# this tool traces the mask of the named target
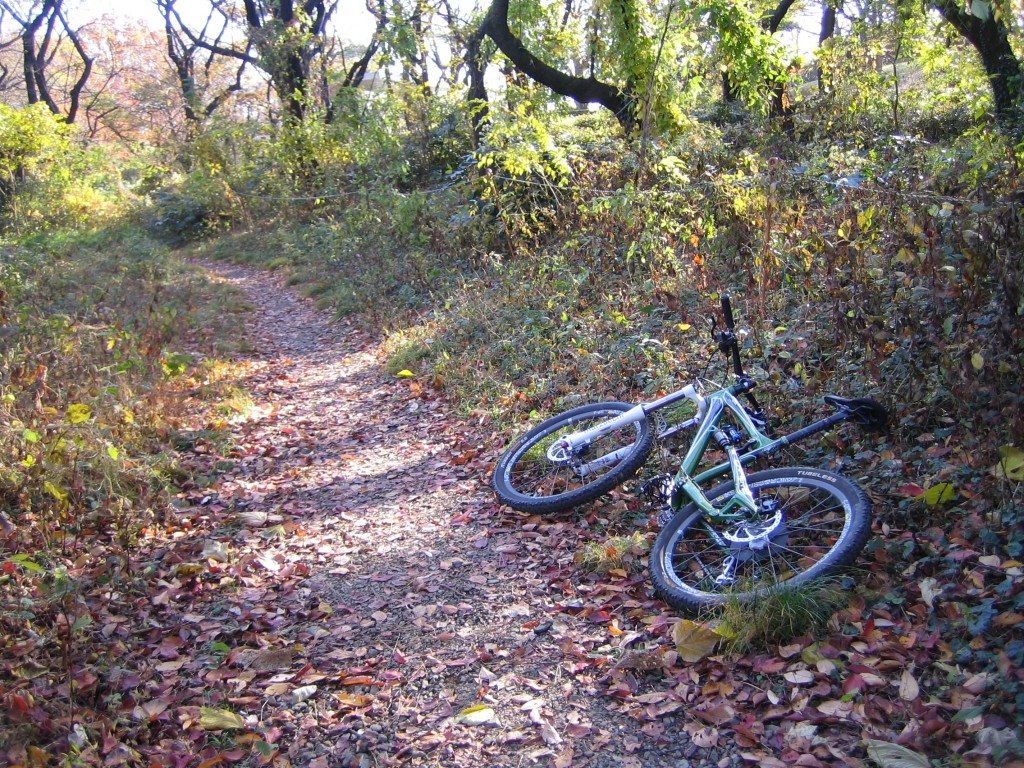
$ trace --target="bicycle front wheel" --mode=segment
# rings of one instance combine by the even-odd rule
[[[831,471],[814,468],[800,467],[756,472],[746,477],[759,509],[757,516],[721,523],[712,522],[692,503],[675,515],[658,536],[651,550],[649,569],[658,597],[675,608],[690,613],[734,599],[747,602],[779,587],[793,586],[835,573],[853,562],[870,535],[870,503],[864,491],[850,480]],[[732,482],[713,488],[707,499],[719,507],[734,495]]]
[[[538,513],[544,513],[565,510],[597,498],[620,484],[636,473],[652,450],[654,434],[649,421],[644,418],[601,436],[572,454],[553,459],[548,449],[565,435],[589,429],[619,415],[633,407],[628,403],[608,402],[578,407],[542,422],[513,444],[497,463],[493,477],[493,489],[502,502],[517,510]]]

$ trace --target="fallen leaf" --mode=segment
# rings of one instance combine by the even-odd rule
[[[814,682],[815,678],[815,674],[809,670],[805,669],[800,670],[796,670],[784,673],[783,678],[794,685],[807,685]]]
[[[66,417],[69,422],[73,424],[80,424],[89,420],[92,415],[91,409],[87,405],[81,404],[71,404],[66,411]]]
[[[702,728],[692,735],[691,741],[694,745],[703,749],[709,749],[718,745],[719,735],[718,729],[712,726],[707,726]]]
[[[999,448],[998,451],[1001,458],[994,469],[996,476],[1001,477],[1017,482],[1024,481],[1024,450],[1008,445]]]
[[[317,685],[307,685],[295,689],[290,696],[292,703],[296,704],[304,701],[312,697],[317,692]]]
[[[261,652],[252,658],[247,666],[257,672],[264,672],[275,671],[289,668],[293,660],[295,653],[294,649],[290,648]]]
[[[485,705],[476,705],[467,708],[458,713],[454,719],[456,723],[472,726],[482,725],[495,720],[495,713],[493,709]]]
[[[543,715],[539,709],[534,709],[530,711],[530,718],[538,727],[542,738],[547,746],[552,747],[561,745],[563,741],[557,731]]]
[[[672,637],[680,657],[684,661],[691,663],[699,661],[712,653],[720,641],[722,637],[706,624],[699,623],[686,619],[682,619],[674,625],[672,632]]]
[[[882,768],[930,768],[930,762],[926,757],[905,747],[884,741],[872,740],[865,740],[869,758]]]
[[[928,506],[936,506],[951,501],[956,498],[957,492],[952,484],[948,483],[940,483],[927,489],[921,497]]]
[[[722,725],[730,721],[736,714],[732,707],[725,704],[722,704],[704,709],[689,710],[694,716],[712,725]]]
[[[245,727],[245,720],[238,714],[229,710],[215,708],[203,706],[201,709],[201,714],[199,722],[199,726],[205,730],[225,730]]]
[[[334,694],[334,698],[347,707],[360,708],[368,705],[374,701],[372,697],[362,695],[341,692]]]
[[[909,669],[905,669],[902,674],[899,686],[899,694],[900,698],[906,701],[913,701],[918,698],[920,691],[919,684],[913,676]]]
[[[936,579],[932,577],[927,577],[919,583],[922,599],[929,609],[933,609],[935,598],[940,594],[941,590]]]
[[[835,717],[848,717],[853,711],[854,707],[854,703],[840,700],[828,700],[817,705],[818,711],[825,715]]]
[[[229,558],[227,546],[222,542],[211,540],[205,540],[203,546],[203,550],[201,555],[201,559],[207,559],[222,563],[227,562]]]

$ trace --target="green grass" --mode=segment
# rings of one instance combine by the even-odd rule
[[[729,600],[716,612],[719,631],[725,639],[725,647],[730,653],[741,654],[754,649],[764,649],[789,642],[800,636],[817,634],[825,630],[833,615],[846,604],[847,595],[835,580],[823,579],[792,586],[782,586],[758,595],[757,599],[749,601]]]
[[[640,558],[649,548],[650,544],[645,535],[639,531],[628,535],[613,536],[602,542],[586,542],[575,555],[575,563],[583,572],[606,576],[613,571],[622,571],[629,573],[639,567]]]

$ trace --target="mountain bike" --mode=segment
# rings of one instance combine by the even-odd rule
[[[744,373],[730,298],[720,297],[724,328],[712,327],[718,350],[730,360],[735,383],[708,394],[695,382],[650,403],[605,402],[577,407],[544,421],[514,442],[497,462],[492,485],[499,500],[517,510],[534,513],[562,511],[596,499],[636,475],[656,444],[692,431],[691,441],[676,471],[645,483],[645,490],[660,501],[662,527],[650,551],[649,570],[657,594],[671,606],[690,613],[734,599],[746,602],[782,585],[791,586],[833,574],[851,564],[869,539],[872,506],[865,492],[851,480],[826,468],[796,467],[747,473],[744,466],[847,420],[867,430],[884,430],[889,416],[883,406],[868,398],[823,397],[835,412],[787,435],[773,437],[765,412],[753,393],[757,383]],[[715,444],[726,460],[698,473],[698,469]],[[681,421],[663,416],[685,401],[695,414]],[[726,475],[730,479],[706,490],[707,484]]]

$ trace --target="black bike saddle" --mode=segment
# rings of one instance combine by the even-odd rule
[[[885,408],[876,401],[869,398],[845,398],[833,395],[824,396],[825,403],[839,410],[848,420],[852,421],[865,430],[883,432],[887,431],[889,416]]]

